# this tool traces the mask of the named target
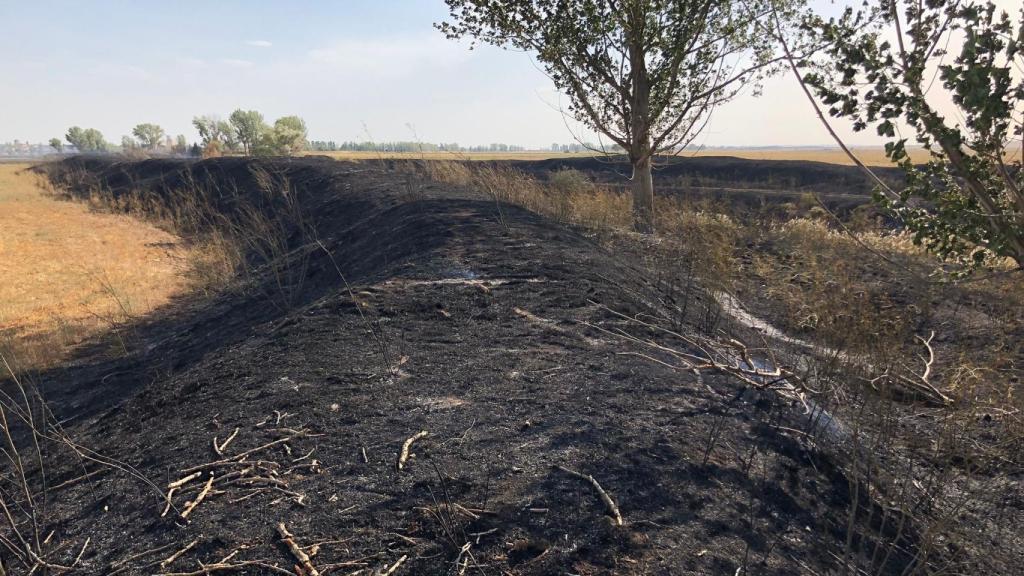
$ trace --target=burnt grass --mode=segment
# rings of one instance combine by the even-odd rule
[[[608,334],[618,328],[655,339],[608,310],[639,318],[666,316],[666,301],[646,269],[597,245],[584,234],[515,206],[498,204],[471,191],[424,182],[368,164],[317,159],[118,162],[80,157],[42,168],[53,180],[84,199],[97,185],[116,196],[142,191],[157,199],[198,182],[214,192],[211,203],[228,220],[238,219],[242,204],[274,215],[283,200],[257,191],[254,165],[286,178],[306,221],[283,229],[288,250],[274,269],[254,256],[245,287],[184,301],[133,326],[128,356],[87,348],[67,367],[33,376],[66,432],[81,445],[120,463],[102,467],[58,447],[51,449],[46,481],[51,487],[99,471],[48,494],[45,531],[68,546],[54,558],[70,563],[86,536],[91,539],[78,568],[88,574],[191,572],[236,552],[231,561],[258,561],[292,571],[296,563],[274,529],[282,521],[303,546],[323,543],[312,561],[325,573],[373,572],[406,557],[396,574],[756,574],[832,573],[845,563],[896,575],[913,566],[920,536],[911,519],[900,531],[882,566],[869,538],[857,536],[847,552],[851,505],[857,507],[853,525],[877,523],[876,502],[852,499],[843,451],[804,441],[813,424],[801,407],[770,392],[753,391],[730,377],[704,372],[701,379],[631,353],[641,351]],[[292,438],[254,453],[277,484],[224,483],[183,519],[179,514],[200,491],[207,475],[176,491],[169,514],[159,491],[193,467],[231,457],[283,438]],[[676,329],[704,333],[727,329],[739,339],[755,337],[722,321],[713,301],[697,293]],[[616,527],[594,487],[555,465],[592,475],[620,507],[625,525]],[[402,470],[395,465],[405,440],[424,430]],[[158,562],[195,540],[197,544],[164,568]],[[213,451],[238,429],[222,457]],[[252,564],[236,573],[272,573]],[[932,559],[963,552],[940,549]]]
[[[757,160],[723,156],[661,156],[654,159],[654,172],[658,194],[690,201],[710,201],[736,208],[754,209],[798,199],[814,193],[829,209],[843,215],[869,201],[876,184],[857,167],[801,160]],[[593,181],[616,187],[629,188],[625,181],[631,174],[631,168],[627,158],[620,156],[590,158],[558,158],[540,161],[515,161],[503,162],[542,179],[554,171],[570,169],[586,173]],[[888,167],[873,167],[872,171],[894,189],[902,188],[903,176],[899,169]]]

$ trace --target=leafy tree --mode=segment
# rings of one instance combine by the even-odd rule
[[[67,141],[77,148],[79,152],[86,153],[107,151],[107,144],[101,132],[93,128],[83,129],[75,125],[69,129],[65,137]]]
[[[188,149],[188,143],[186,137],[183,135],[178,135],[176,138],[175,143],[173,147],[173,151],[177,154],[185,154]]]
[[[977,267],[991,262],[993,256],[1008,257],[1024,268],[1024,175],[1020,159],[1012,160],[1007,151],[1022,138],[1024,107],[1024,82],[1019,72],[1024,69],[1024,8],[1012,16],[998,9],[992,1],[960,0],[876,0],[859,14],[849,10],[841,17],[826,21],[819,18],[809,21],[806,30],[829,46],[823,58],[803,63],[812,68],[805,78],[834,116],[852,119],[857,131],[873,126],[885,142],[886,155],[906,172],[905,188],[897,193],[877,194],[877,199],[906,223],[917,241],[942,257],[954,258]],[[927,164],[915,166],[905,150],[909,138],[900,131],[909,126],[911,137],[931,154]],[[952,102],[956,112],[949,117],[941,112],[942,102]]]
[[[264,121],[262,114],[253,110],[246,111],[239,109],[233,112],[229,117],[229,121],[234,133],[235,138],[242,144],[244,153],[248,155],[252,152],[254,145],[259,144],[267,132],[269,128]]]
[[[286,116],[276,120],[273,129],[273,138],[279,153],[285,155],[294,155],[306,149],[307,143],[307,130],[305,122],[299,116]]]
[[[714,108],[734,97],[746,83],[755,83],[779,60],[773,56],[774,32],[764,22],[774,3],[789,21],[799,0],[571,0],[446,0],[452,20],[436,25],[450,39],[470,37],[479,42],[533,52],[557,87],[569,97],[571,115],[625,150],[633,166],[633,204],[635,229],[645,232],[653,230],[654,206],[652,163],[653,155],[682,148],[702,130]]]
[[[77,126],[72,126],[66,134],[65,139],[80,152],[85,152],[87,144],[86,145],[85,133],[83,129]]]
[[[223,142],[231,138],[232,127],[229,123],[214,116],[198,116],[193,118],[193,125],[199,133],[204,145],[214,141]]]
[[[250,148],[250,154],[259,157],[276,156],[282,154],[274,137],[274,133],[271,127],[266,127],[256,142]]]
[[[50,147],[54,148],[57,153],[62,153],[63,149],[63,142],[58,138],[51,138],[48,143]]]
[[[157,148],[165,134],[163,129],[157,125],[149,123],[144,123],[136,126],[133,130],[133,134],[144,147],[151,149]]]
[[[122,136],[121,147],[123,152],[129,152],[138,148],[137,142],[130,137],[126,135]]]
[[[220,156],[224,149],[233,150],[238,146],[233,136],[234,130],[230,123],[215,116],[198,116],[193,118],[192,122],[200,135],[204,150],[210,149],[210,153],[205,155],[209,157]]]

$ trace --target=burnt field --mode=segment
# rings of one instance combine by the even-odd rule
[[[582,231],[463,187],[433,182],[365,163],[345,163],[322,158],[266,161],[232,158],[192,162],[161,160],[134,162],[75,158],[39,169],[73,200],[103,195],[116,209],[183,216],[196,234],[215,227],[234,231],[242,249],[239,281],[212,296],[183,299],[131,326],[126,355],[85,346],[66,367],[21,376],[21,387],[38,387],[56,424],[38,436],[16,425],[15,441],[38,447],[38,458],[25,458],[25,484],[45,497],[45,507],[20,517],[25,536],[38,532],[46,562],[90,574],[683,574],[1012,573],[1022,550],[1015,528],[1024,517],[1019,467],[1014,462],[981,470],[921,447],[917,452],[886,445],[889,429],[869,418],[862,426],[839,416],[837,400],[800,385],[796,373],[809,371],[815,351],[760,328],[680,270],[671,284],[628,250],[611,250]],[[674,161],[657,175],[672,190],[761,188],[766,199],[808,189],[836,198],[864,198],[870,189],[849,170],[819,165],[704,158]],[[621,169],[590,159],[515,164],[520,170],[544,172],[567,166],[609,183]],[[899,426],[936,433],[914,400],[885,404]],[[35,560],[26,555],[4,554],[6,573],[27,573]],[[862,411],[875,406],[862,389],[842,399]],[[6,381],[8,398],[19,398],[14,381]],[[959,498],[983,491],[993,499]]]
[[[663,156],[656,159],[654,172],[659,194],[690,201],[709,200],[754,208],[769,204],[791,201],[809,194],[816,194],[832,209],[845,213],[870,201],[874,183],[858,167],[801,160],[760,160],[723,156]],[[632,170],[626,157],[613,156],[606,158],[578,158],[556,159],[531,162],[508,162],[508,164],[533,175],[542,176],[561,170],[577,170],[590,176],[594,181],[626,188]],[[893,187],[899,187],[903,175],[897,168],[873,167],[874,172]]]

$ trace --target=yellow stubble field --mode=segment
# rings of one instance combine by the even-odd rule
[[[62,201],[54,197],[40,178],[27,170],[27,164],[0,163],[0,350],[9,362],[23,368],[44,368],[65,359],[72,348],[97,334],[115,332],[133,319],[168,303],[174,296],[188,290],[188,252],[174,235],[128,216],[96,212],[83,203]],[[0,362],[0,377],[6,369]]]

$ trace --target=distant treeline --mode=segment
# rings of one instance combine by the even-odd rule
[[[416,153],[423,152],[522,152],[534,149],[518,145],[501,143],[493,143],[486,145],[464,146],[457,143],[430,143],[410,141],[378,142],[365,141],[361,142],[347,141],[339,143],[335,141],[314,141],[309,142],[308,150],[324,152],[345,151],[396,152]],[[552,143],[545,151],[563,152],[568,153],[602,149],[599,145],[590,143],[582,144],[577,143],[567,144]],[[620,152],[622,148],[615,147],[605,147],[606,151],[615,153]]]
[[[454,143],[429,143],[409,141],[379,142],[366,141],[362,142],[347,141],[339,143],[332,141],[311,141],[308,148],[313,151],[363,151],[386,152],[510,152],[526,151],[526,147],[499,143],[493,143],[488,145],[467,147]]]
[[[501,153],[533,151],[572,153],[602,150],[609,153],[622,153],[619,146],[602,146],[591,143],[554,143],[544,148],[530,148],[516,144],[496,143],[481,145],[464,146],[457,143],[436,143],[409,141],[371,142],[306,140],[306,124],[297,116],[282,117],[272,124],[266,123],[258,111],[235,110],[227,121],[214,116],[198,116],[192,120],[202,140],[198,143],[189,143],[185,135],[170,137],[159,125],[147,123],[137,125],[130,136],[123,136],[120,145],[107,141],[101,132],[92,128],[71,127],[63,139],[53,138],[46,144],[31,144],[24,142],[0,143],[0,156],[31,155],[43,155],[51,153],[106,153],[117,152],[130,154],[141,152],[211,157],[224,154],[241,153],[248,155],[293,155],[305,150],[319,152],[354,151],[411,153],[432,152],[477,153]]]

